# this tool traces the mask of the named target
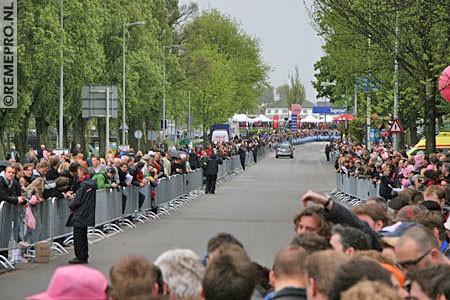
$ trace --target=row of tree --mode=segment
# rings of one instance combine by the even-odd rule
[[[200,13],[196,4],[178,6],[178,0],[131,0],[126,1],[108,0],[73,0],[69,1],[41,0],[18,0],[18,109],[2,109],[0,116],[0,158],[12,140],[22,154],[28,146],[29,130],[36,129],[38,144],[48,142],[48,128],[57,128],[59,112],[58,107],[59,99],[60,65],[64,67],[64,147],[68,147],[69,143],[80,144],[86,154],[89,141],[88,129],[96,125],[100,139],[100,149],[105,150],[105,119],[82,119],[81,114],[81,91],[83,86],[93,84],[114,84],[122,95],[122,25],[139,21],[145,22],[145,26],[126,27],[126,120],[130,134],[139,129],[144,132],[144,144],[147,130],[159,130],[162,117],[163,63],[163,51],[165,51],[167,116],[180,124],[186,123],[188,96],[190,92],[194,126],[203,126],[204,132],[213,124],[224,121],[235,112],[255,109],[262,88],[266,87],[269,68],[262,60],[259,40],[245,33],[235,20],[214,10]],[[111,130],[119,135],[120,118],[111,120]],[[133,135],[129,134],[129,143],[133,146],[138,145]],[[63,29],[60,23],[61,2],[63,6]],[[122,112],[121,97],[119,97],[119,117]]]
[[[449,106],[439,95],[437,81],[444,67],[450,64],[450,26],[449,3],[445,1],[431,0],[391,0],[387,1],[373,0],[339,1],[327,0],[313,0],[309,7],[314,26],[325,42],[324,49],[325,55],[315,64],[316,80],[313,84],[318,92],[318,97],[328,97],[332,102],[342,105],[356,92],[359,96],[358,115],[364,117],[368,98],[370,97],[373,112],[382,115],[393,115],[394,90],[396,78],[399,83],[399,119],[407,130],[407,140],[414,142],[417,138],[416,134],[418,126],[424,125],[428,153],[435,150],[435,131],[442,119],[449,111]],[[377,88],[360,86],[362,82],[377,82]],[[395,72],[394,60],[397,60],[399,68],[398,76]]]

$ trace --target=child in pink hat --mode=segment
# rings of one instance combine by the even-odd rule
[[[46,291],[38,294],[27,297],[26,300],[104,300],[108,299],[107,291],[108,283],[107,278],[99,271],[83,265],[74,265],[72,266],[65,266],[57,268],[52,278]]]

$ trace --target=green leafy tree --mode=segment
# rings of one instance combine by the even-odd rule
[[[257,99],[267,84],[266,80],[269,68],[262,61],[259,41],[245,34],[237,23],[214,9],[195,18],[183,28],[182,36],[184,40],[183,49],[181,57],[182,67],[186,75],[186,84],[192,92],[192,107],[194,107],[194,118],[203,125],[204,133],[213,124],[226,121],[235,112],[257,109]]]
[[[438,1],[396,1],[382,2],[377,0],[363,1],[346,1],[314,0],[312,6],[312,14],[315,24],[322,36],[326,37],[326,46],[346,41],[349,49],[359,48],[365,41],[371,41],[367,53],[366,74],[378,75],[384,72],[392,74],[393,61],[396,56],[400,67],[400,79],[403,89],[400,102],[404,107],[417,111],[418,117],[424,120],[425,126],[425,135],[427,139],[427,152],[433,152],[435,148],[435,127],[438,114],[437,107],[438,102],[436,81],[443,67],[447,64],[449,57],[449,17],[446,11],[446,4]],[[399,34],[395,34],[395,22],[398,16]],[[359,40],[355,43],[347,34],[353,31],[353,36]],[[342,69],[349,68],[352,64],[348,62],[342,65]],[[337,61],[337,53],[328,52]],[[411,126],[418,120],[410,120],[407,124]],[[405,94],[413,90],[415,94]],[[396,49],[396,40],[398,44],[398,53]],[[417,98],[418,102],[410,100]],[[351,56],[357,58],[362,56]]]

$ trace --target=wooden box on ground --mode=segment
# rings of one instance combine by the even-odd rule
[[[38,263],[49,263],[50,257],[50,243],[45,241],[41,242],[37,242],[36,245],[36,251],[35,262]]]

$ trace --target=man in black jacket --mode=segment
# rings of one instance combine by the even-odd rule
[[[5,170],[0,173],[0,202],[5,201],[11,204],[21,204],[25,202],[22,196],[18,195],[15,186],[15,169],[12,165],[6,167]]]
[[[69,206],[71,212],[68,220],[66,226],[73,227],[74,244],[75,252],[75,258],[69,261],[70,264],[88,264],[88,234],[87,232],[88,226],[95,226],[96,189],[97,185],[95,181],[91,179],[87,167],[83,166],[78,166],[78,176],[80,183],[80,185],[75,194],[76,195],[71,196],[72,200]]]
[[[239,147],[238,152],[240,159],[241,165],[243,170],[245,171],[245,161],[247,153],[245,149],[246,146],[245,146],[244,142],[242,142]]]
[[[216,183],[218,171],[218,165],[220,165],[223,163],[222,159],[218,158],[216,154],[216,150],[214,149],[211,154],[203,163],[204,174],[206,175],[206,189],[205,193],[209,193],[214,194],[215,192]]]

